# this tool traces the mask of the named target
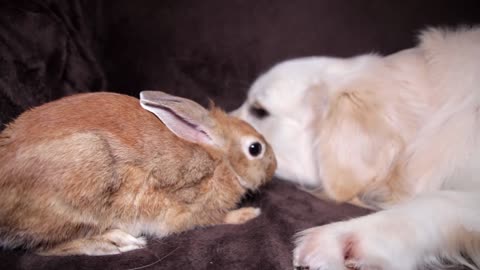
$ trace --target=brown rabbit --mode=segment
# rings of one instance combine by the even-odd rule
[[[96,255],[113,254],[143,247],[146,243],[143,234],[159,237],[195,227],[225,223],[239,224],[257,216],[261,212],[255,208],[233,209],[248,190],[255,189],[271,179],[276,166],[274,154],[268,143],[250,125],[215,108],[208,111],[193,101],[156,91],[145,91],[140,94],[141,99],[113,93],[93,93],[71,96],[37,107],[22,114],[0,134],[0,247],[9,248],[23,247],[42,254],[55,255],[82,254]]]

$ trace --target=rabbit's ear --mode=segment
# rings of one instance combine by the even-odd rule
[[[188,99],[170,95],[159,91],[142,91],[140,94],[140,103],[143,108],[153,113],[175,134],[181,138],[191,142],[212,145],[220,145],[214,131],[215,121],[211,117],[208,110],[207,110],[200,105]]]

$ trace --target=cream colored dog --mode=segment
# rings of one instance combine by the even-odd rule
[[[280,63],[256,80],[250,90],[247,101],[234,113],[249,122],[261,132],[273,146],[278,162],[277,176],[298,182],[304,186],[317,188],[325,196],[338,202],[350,202],[364,206],[383,210],[367,216],[313,228],[299,233],[294,254],[294,266],[307,266],[311,269],[393,269],[404,270],[415,269],[426,264],[440,267],[447,262],[464,265],[473,269],[480,268],[480,28],[464,28],[455,30],[429,29],[419,36],[419,46],[387,56],[369,54],[347,59],[320,57],[301,58]]]

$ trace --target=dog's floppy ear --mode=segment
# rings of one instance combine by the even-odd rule
[[[384,180],[391,170],[396,158],[402,147],[402,141],[389,123],[389,119],[383,106],[375,93],[368,91],[342,91],[329,98],[328,106],[316,128],[315,153],[319,167],[318,171],[323,183],[323,189],[329,197],[339,202],[349,201],[361,193],[367,185]]]

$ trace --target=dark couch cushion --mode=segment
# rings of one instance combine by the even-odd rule
[[[0,6],[0,125],[2,127],[23,111],[34,106],[75,93],[106,88],[106,78],[97,58],[93,52],[93,28],[89,27],[85,13],[87,12],[82,1],[59,1],[59,3],[46,1],[1,1]]]

